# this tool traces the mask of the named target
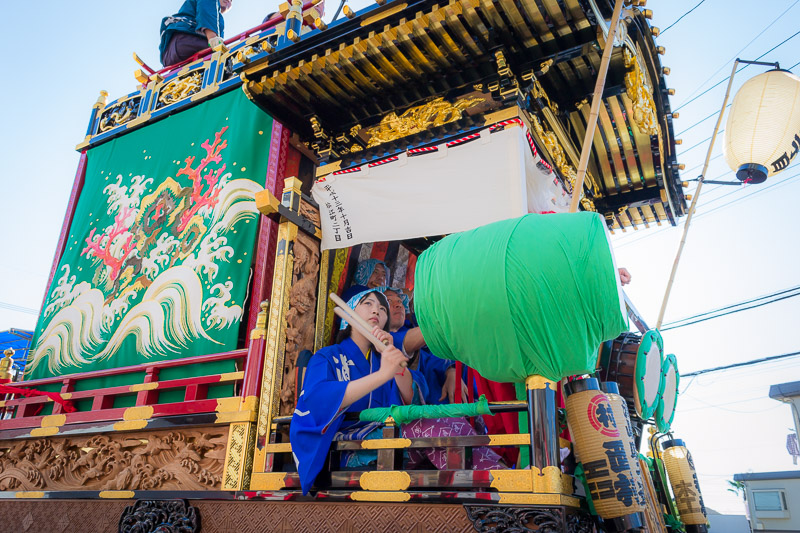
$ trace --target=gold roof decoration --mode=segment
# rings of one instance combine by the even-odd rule
[[[536,133],[544,144],[548,152],[552,158],[554,164],[562,174],[568,182],[568,193],[572,193],[577,176],[577,171],[569,162],[565,153],[558,140],[556,135],[551,131],[545,130],[540,121],[535,115],[531,115],[532,120],[531,123]]]
[[[627,94],[632,102],[634,120],[642,132],[651,135],[656,135],[658,132],[658,123],[655,104],[652,94],[652,90],[647,82],[642,68],[639,63],[638,56],[633,54],[630,49],[626,47],[624,51],[625,65],[629,70],[625,76],[625,83]]]
[[[368,148],[408,136],[461,119],[464,111],[484,102],[484,98],[466,97],[451,103],[441,97],[424,104],[410,108],[398,116],[395,112],[391,112],[384,117],[379,124],[363,131],[368,139]]]

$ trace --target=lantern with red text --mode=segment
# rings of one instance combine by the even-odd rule
[[[630,458],[630,448],[627,442],[627,435],[623,436],[624,422],[617,423],[612,405],[607,395],[600,390],[598,381],[593,378],[571,381],[565,385],[567,420],[574,444],[575,457],[581,462],[588,491],[587,498],[590,498],[607,531],[627,531],[642,527],[644,505],[640,502],[634,468]]]

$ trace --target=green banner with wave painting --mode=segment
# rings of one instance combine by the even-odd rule
[[[248,291],[258,223],[254,193],[262,188],[268,159],[272,119],[247,100],[238,89],[89,150],[86,175],[66,244],[38,322],[26,369],[26,380],[223,352],[236,349]]]

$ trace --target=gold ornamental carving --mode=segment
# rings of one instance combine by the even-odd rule
[[[628,70],[625,76],[625,80],[626,92],[632,103],[633,118],[642,133],[655,136],[658,132],[658,122],[655,103],[652,94],[652,90],[648,85],[643,71],[636,55],[632,54],[630,50],[626,48],[624,52],[625,65]]]
[[[577,171],[568,161],[567,157],[554,132],[545,129],[536,115],[531,115],[531,124],[539,137],[542,141],[553,159],[553,162],[567,181],[568,183],[568,193],[572,194],[577,176]]]
[[[59,491],[80,490],[103,491],[144,490],[218,490],[221,485],[227,438],[227,427],[205,430],[189,430],[97,435],[87,437],[34,439],[0,442],[0,491]]]
[[[393,112],[385,116],[378,125],[364,130],[364,134],[368,139],[368,148],[372,147],[459,120],[463,117],[463,112],[484,102],[483,98],[474,97],[460,99],[453,103],[447,102],[441,97],[422,105],[413,107],[398,115]]]
[[[317,296],[318,274],[320,266],[320,242],[302,232],[298,232],[294,245],[294,258],[292,276],[292,285],[289,291],[289,309],[286,315],[286,333],[285,356],[283,369],[280,410],[280,416],[291,415],[295,407],[295,373],[297,357],[302,350],[313,350],[315,335],[315,315]]]
[[[170,105],[186,98],[200,91],[202,83],[203,74],[204,70],[198,70],[190,74],[171,81],[164,86],[159,93],[158,102],[163,106]]]
[[[141,100],[141,96],[135,96],[118,103],[102,114],[98,126],[98,133],[103,133],[116,127],[127,123],[133,120],[137,116]]]

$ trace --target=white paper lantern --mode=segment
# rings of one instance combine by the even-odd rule
[[[754,77],[741,86],[733,101],[725,130],[724,153],[727,163],[741,181],[752,183],[760,183],[786,168],[795,160],[800,150],[800,78],[788,71],[775,69]]]

